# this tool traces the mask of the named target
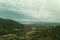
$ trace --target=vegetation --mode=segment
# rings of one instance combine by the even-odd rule
[[[60,27],[59,23],[45,23],[43,24],[44,23],[40,24],[42,23],[36,24],[22,24],[12,20],[8,19],[4,19],[0,18],[0,40],[60,40]]]

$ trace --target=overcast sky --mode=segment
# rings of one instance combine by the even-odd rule
[[[0,0],[0,17],[5,18],[14,19],[12,20],[21,21],[39,21],[52,22],[60,22],[60,0]]]

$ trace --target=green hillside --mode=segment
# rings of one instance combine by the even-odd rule
[[[0,40],[60,40],[60,24],[58,23],[45,23],[39,22],[41,23],[28,24],[22,24],[12,20],[8,19],[4,19],[0,18]]]

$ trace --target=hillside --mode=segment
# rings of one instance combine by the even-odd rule
[[[8,19],[4,19],[0,18],[0,36],[8,34],[16,34],[16,32],[21,32],[21,34],[24,28],[24,25],[12,20]]]
[[[26,23],[22,24],[17,22],[13,20],[8,19],[4,19],[0,18],[0,40],[60,40],[60,23],[53,23],[41,22],[37,22],[33,23],[31,22],[32,23],[28,22],[31,24],[24,24]]]
[[[18,28],[22,29],[23,28],[23,24],[21,24],[15,21],[8,19],[4,19],[0,18],[0,28],[9,29]]]

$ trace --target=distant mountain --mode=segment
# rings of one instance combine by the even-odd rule
[[[16,28],[22,29],[24,25],[12,20],[8,19],[4,19],[0,18],[0,29],[3,29],[1,28],[6,29],[15,29],[13,28],[18,29]]]

